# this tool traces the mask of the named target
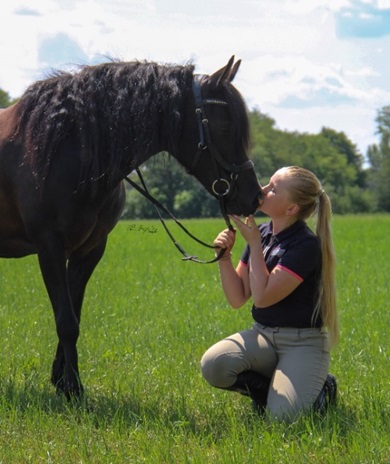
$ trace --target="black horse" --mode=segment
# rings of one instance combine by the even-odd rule
[[[75,73],[59,72],[30,86],[16,104],[0,112],[0,257],[15,258],[36,253],[54,313],[59,342],[52,368],[51,382],[69,398],[80,395],[83,389],[79,376],[77,347],[81,309],[86,285],[104,252],[108,235],[119,220],[125,199],[124,177],[158,152],[168,152],[204,185],[212,195],[221,199],[227,213],[248,215],[256,210],[261,189],[247,155],[249,142],[249,124],[244,100],[231,83],[239,67],[233,56],[226,66],[209,76],[195,76],[193,65],[175,66],[160,65],[152,62],[111,62],[95,66],[85,66]]]

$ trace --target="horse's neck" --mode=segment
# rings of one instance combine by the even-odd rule
[[[177,95],[174,101],[162,101],[157,105],[151,105],[147,108],[149,112],[141,122],[134,111],[133,122],[135,127],[139,126],[139,129],[135,129],[135,137],[134,144],[128,144],[128,154],[124,153],[122,165],[126,174],[140,166],[154,156],[162,152],[168,153],[178,160],[181,155],[179,152],[183,137],[183,131],[185,128],[185,121],[188,116],[186,113],[189,102],[189,98],[192,98],[192,89],[180,82],[181,95]],[[170,92],[163,87],[158,90],[162,95],[168,95]]]
[[[126,168],[136,169],[139,166],[160,153],[168,153],[177,159],[178,155],[178,148],[180,144],[181,132],[181,125],[179,124],[173,125],[171,119],[171,115],[167,114],[161,114],[158,121],[154,120],[149,129],[150,133],[153,134],[152,139],[146,140],[135,145],[133,154],[128,157],[125,156],[124,164]]]

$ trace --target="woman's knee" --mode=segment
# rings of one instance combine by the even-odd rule
[[[303,385],[295,385],[289,379],[285,379],[284,383],[280,382],[276,383],[274,378],[274,382],[269,391],[267,402],[267,408],[269,417],[277,421],[292,422],[296,420],[298,416],[311,410],[315,400],[318,395],[317,389],[313,387],[309,382]]]
[[[202,357],[201,364],[202,373],[205,380],[213,386],[220,388],[230,388],[235,382],[239,373],[252,368],[251,359],[258,357],[258,332],[250,329],[232,335],[218,342],[209,348]]]
[[[270,390],[267,402],[267,415],[269,419],[273,421],[290,423],[293,422],[304,409],[303,405],[298,402],[296,398],[292,398],[279,393],[275,395],[271,388]]]
[[[201,371],[204,378],[210,385],[220,388],[227,388],[231,386],[235,383],[238,373],[243,370],[242,363],[236,353],[219,350],[217,345],[212,346],[209,350],[206,351],[201,360]]]

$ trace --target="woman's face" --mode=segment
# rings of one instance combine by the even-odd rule
[[[289,180],[285,170],[281,169],[272,176],[268,184],[262,188],[263,195],[263,199],[259,210],[266,214],[272,218],[274,217],[285,216],[288,209],[293,203],[291,200],[288,188]]]

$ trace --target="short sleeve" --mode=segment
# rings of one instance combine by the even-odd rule
[[[283,268],[287,271],[293,273],[303,280],[315,270],[320,269],[321,263],[321,252],[319,242],[316,236],[311,237],[306,237],[302,240],[290,244],[289,246],[280,258],[277,264],[278,267]]]
[[[245,266],[249,266],[248,265],[250,254],[250,249],[248,243],[245,247],[240,259],[241,263]]]

